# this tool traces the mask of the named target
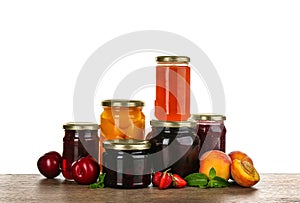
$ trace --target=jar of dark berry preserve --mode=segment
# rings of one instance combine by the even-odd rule
[[[105,148],[105,152],[103,154],[103,160],[102,165],[103,169],[103,173],[106,173],[104,184],[109,187],[118,188],[134,189],[135,188],[144,188],[150,185],[151,181],[151,171],[150,164],[148,158],[148,151],[151,146],[150,142],[143,140],[137,140],[131,139],[123,140],[117,139],[119,140],[107,140],[103,142],[103,147]]]
[[[63,143],[62,166],[62,172],[63,176],[67,179],[72,179],[71,168],[72,163],[77,160],[83,157],[90,155],[98,161],[99,153],[99,137],[98,133],[99,129],[99,124],[95,123],[85,122],[70,122],[63,125],[63,127],[65,130],[65,135],[63,139]]]
[[[179,174],[180,176],[184,177],[189,174],[194,173],[199,171],[199,162],[200,142],[199,138],[196,134],[195,129],[196,123],[189,121],[182,121],[178,122],[168,121],[151,120],[150,123],[152,127],[152,131],[148,134],[146,139],[150,141],[151,145],[150,153],[152,165],[153,172],[158,171],[164,171],[170,168],[170,172]]]
[[[192,114],[190,120],[198,122],[197,123],[197,134],[199,137],[201,141],[201,145],[200,156],[207,151],[212,150],[220,150],[224,152],[225,152],[226,130],[224,123],[224,120],[226,120],[226,117],[222,115],[212,114]]]

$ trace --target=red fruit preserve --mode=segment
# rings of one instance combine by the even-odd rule
[[[190,120],[198,122],[197,123],[197,135],[199,136],[201,143],[200,158],[203,153],[204,153],[210,150],[219,150],[225,152],[225,147],[226,129],[224,124],[224,120],[226,120],[226,117],[222,115],[212,114],[193,114],[190,119]]]
[[[155,111],[155,115],[158,120],[173,121],[183,121],[187,120],[190,116],[190,67],[187,65],[191,58],[184,56],[159,56],[155,58],[157,62],[156,73],[156,90]]]
[[[71,167],[73,162],[83,157],[90,155],[98,161],[99,153],[99,138],[98,134],[99,126],[97,123],[81,122],[72,122],[62,125],[65,130],[65,135],[63,139],[63,143],[62,166],[62,172],[63,176],[67,179],[72,179]]]

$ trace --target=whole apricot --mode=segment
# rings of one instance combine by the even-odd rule
[[[216,175],[225,179],[226,180],[228,180],[230,176],[230,170],[231,160],[229,156],[223,152],[218,150],[212,150],[204,153],[200,158],[200,166],[199,171],[200,173],[204,173],[205,175],[209,176],[209,172],[212,167],[215,169],[216,173]]]
[[[231,167],[231,175],[234,181],[241,186],[246,187],[250,187],[256,184],[260,179],[260,177],[258,173],[254,167],[251,163],[247,161],[243,161],[236,159],[235,158],[232,162]]]
[[[241,161],[246,161],[252,164],[253,166],[253,162],[252,160],[246,153],[239,151],[233,151],[228,154],[232,161],[235,159],[237,159]]]

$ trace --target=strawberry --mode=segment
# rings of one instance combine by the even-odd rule
[[[165,189],[167,188],[171,185],[173,181],[172,174],[171,174],[167,172],[171,169],[167,170],[164,172],[163,173],[161,177],[161,179],[159,185],[159,189]]]
[[[154,187],[155,185],[157,188],[160,184],[161,178],[163,173],[161,172],[155,172],[152,178],[152,183]]]
[[[176,188],[181,188],[186,186],[187,184],[187,183],[182,177],[177,174],[173,174],[173,186]]]

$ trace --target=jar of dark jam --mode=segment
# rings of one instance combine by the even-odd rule
[[[105,152],[103,154],[103,160],[102,165],[103,169],[103,173],[106,173],[104,184],[109,187],[118,188],[134,189],[135,188],[144,188],[150,185],[151,181],[151,171],[150,164],[148,158],[148,151],[151,146],[150,142],[143,140],[135,140],[133,139],[121,140],[107,140],[103,142],[103,147],[105,148]]]
[[[99,124],[95,123],[85,122],[70,122],[63,125],[63,127],[65,130],[65,135],[63,139],[63,143],[62,166],[62,172],[63,176],[67,179],[72,179],[71,168],[72,163],[77,160],[83,157],[90,155],[98,161],[99,153],[99,135],[98,137]]]
[[[196,123],[189,121],[183,121],[177,122],[167,121],[151,120],[150,123],[152,127],[152,131],[148,134],[146,139],[150,141],[151,145],[150,154],[152,164],[152,168],[153,172],[158,171],[164,171],[170,168],[170,172],[179,174],[180,176],[184,177],[189,174],[194,173],[199,171],[199,162],[200,142],[199,138],[196,134],[195,129]]]
[[[222,115],[212,114],[192,114],[190,120],[198,122],[197,123],[197,134],[199,137],[201,141],[201,145],[200,156],[204,153],[210,150],[220,150],[224,152],[225,152],[225,143],[226,129],[224,124],[224,120],[226,120],[226,117]]]

